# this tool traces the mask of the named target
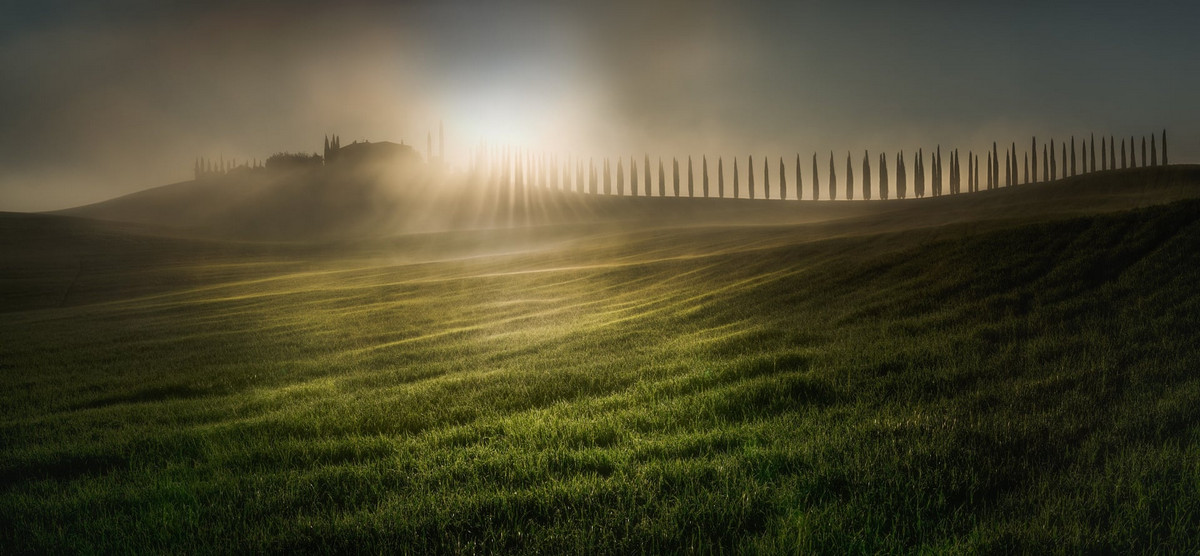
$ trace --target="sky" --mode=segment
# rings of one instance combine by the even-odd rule
[[[613,156],[809,156],[814,152],[856,153],[957,147],[962,151],[1009,143],[1087,135],[1129,137],[1167,131],[1172,162],[1200,162],[1200,41],[1195,34],[1200,2],[569,2],[266,2],[139,0],[15,0],[0,8],[0,211],[38,211],[68,208],[190,178],[195,157],[261,159],[278,152],[320,152],[323,135],[337,133],[345,144],[355,140],[407,142],[424,154],[427,133],[444,123],[448,161],[463,166],[480,141],[566,155]]]

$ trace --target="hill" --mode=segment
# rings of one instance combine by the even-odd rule
[[[648,222],[667,225],[725,225],[800,224],[852,218],[871,223],[895,218],[904,222],[926,221],[931,225],[1015,215],[1089,213],[1110,206],[1118,210],[1147,203],[1165,202],[1191,195],[1192,185],[1200,179],[1200,167],[1192,165],[1105,171],[1056,181],[945,197],[881,201],[827,202],[665,197],[624,197],[535,190],[521,200],[507,198],[497,189],[462,176],[443,177],[427,172],[423,166],[389,164],[374,153],[385,144],[369,144],[366,153],[350,152],[347,163],[288,172],[255,171],[169,185],[57,213],[71,216],[163,226],[203,236],[263,240],[330,240],[418,232],[523,226],[615,222]]]
[[[7,552],[95,551],[628,553],[633,552],[1195,552],[1200,549],[1200,377],[1200,188],[1193,169],[1172,167],[1134,177],[1096,175],[1044,186],[891,204],[886,210],[803,224],[650,220],[418,234],[308,243],[267,243],[185,237],[150,228],[52,216],[0,215],[0,279],[30,287],[43,277],[74,275],[68,291],[4,297],[0,334],[0,541]]]

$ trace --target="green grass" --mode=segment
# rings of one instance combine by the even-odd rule
[[[445,260],[407,260],[392,242],[317,246],[201,243],[88,227],[52,241],[78,247],[69,258],[8,245],[7,304],[0,328],[0,538],[5,552],[608,552],[1200,552],[1200,201],[1186,200],[1132,211],[1077,217],[957,224],[859,236],[805,226],[672,229],[565,229],[456,236]],[[511,246],[512,255],[478,256],[473,243]]]

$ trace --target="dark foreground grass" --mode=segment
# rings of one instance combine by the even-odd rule
[[[1200,552],[1200,201],[1187,201],[1130,212],[978,229],[968,225],[804,242],[802,229],[733,229],[594,234],[535,253],[398,265],[382,257],[270,255],[244,250],[144,264],[187,279],[186,287],[121,290],[122,273],[112,268],[96,298],[74,307],[46,292],[48,307],[7,312],[0,327],[0,533],[5,552],[167,552],[293,551],[507,552],[1178,552]]]

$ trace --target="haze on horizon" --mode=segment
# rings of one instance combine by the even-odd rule
[[[892,151],[939,144],[969,149],[1004,141],[1087,135],[1140,136],[1168,129],[1173,163],[1200,160],[1200,48],[1193,35],[1200,8],[1195,2],[941,4],[813,2],[803,3],[621,2],[590,5],[520,2],[299,2],[258,4],[119,1],[100,7],[77,0],[52,0],[5,7],[0,18],[0,211],[38,211],[71,207],[189,178],[195,157],[261,159],[279,151],[320,151],[322,134],[337,133],[344,139],[406,141],[424,153],[426,133],[445,121],[448,160],[464,165],[470,148],[482,140],[560,152],[605,155],[784,155],[817,151]]]

